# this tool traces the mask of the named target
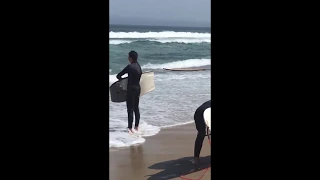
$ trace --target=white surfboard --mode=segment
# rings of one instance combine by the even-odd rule
[[[128,78],[125,78],[121,80],[114,83],[110,86],[110,91],[111,101],[114,102],[122,102],[126,101],[126,96],[127,88]],[[141,91],[140,96],[144,95],[154,90],[155,89],[154,80],[154,72],[144,72],[141,77],[140,82]]]
[[[204,112],[203,115],[205,122],[205,123],[211,132],[211,108],[207,108]]]
[[[154,72],[144,72],[141,77],[140,81],[141,91],[140,96],[141,96],[150,92],[154,90],[155,89],[154,80]]]

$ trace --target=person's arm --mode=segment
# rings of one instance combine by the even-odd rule
[[[116,79],[122,79],[122,76],[127,73],[128,73],[129,67],[129,65],[128,65],[119,73],[118,73],[116,77],[118,78]]]

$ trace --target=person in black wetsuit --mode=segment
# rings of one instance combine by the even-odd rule
[[[211,100],[204,102],[200,107],[199,106],[195,112],[194,117],[196,128],[198,132],[197,137],[195,141],[194,152],[194,163],[197,164],[198,164],[199,160],[199,156],[202,148],[204,137],[205,139],[206,133],[206,126],[203,115],[204,111],[208,108],[211,108]]]
[[[121,75],[122,76],[127,73],[128,75],[127,96],[126,102],[127,106],[128,120],[128,128],[130,132],[132,132],[133,116],[133,111],[135,115],[135,130],[138,131],[139,122],[140,118],[139,105],[139,97],[141,90],[140,85],[140,81],[142,73],[141,67],[140,66],[138,62],[137,63],[138,56],[137,52],[133,51],[130,51],[129,54],[128,59],[130,63],[130,64],[125,67],[117,76],[117,79],[122,79]]]

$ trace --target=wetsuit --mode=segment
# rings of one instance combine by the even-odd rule
[[[141,67],[137,61],[126,66],[117,76],[118,80],[122,78],[120,77],[127,73],[128,73],[127,97],[126,104],[127,104],[128,120],[128,128],[132,130],[133,118],[133,111],[135,115],[135,127],[139,126],[140,115],[139,108],[139,96],[141,91],[140,84],[139,84],[142,73]]]
[[[194,115],[194,117],[196,128],[198,132],[197,137],[195,141],[194,152],[194,157],[199,157],[202,147],[203,141],[206,135],[206,125],[204,119],[203,114],[206,109],[211,107],[211,100],[204,102],[200,107],[198,107]]]

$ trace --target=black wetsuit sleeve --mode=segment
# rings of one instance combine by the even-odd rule
[[[123,79],[121,77],[125,74],[129,72],[129,68],[130,68],[128,64],[120,73],[118,73],[116,77],[118,78],[116,79]]]

